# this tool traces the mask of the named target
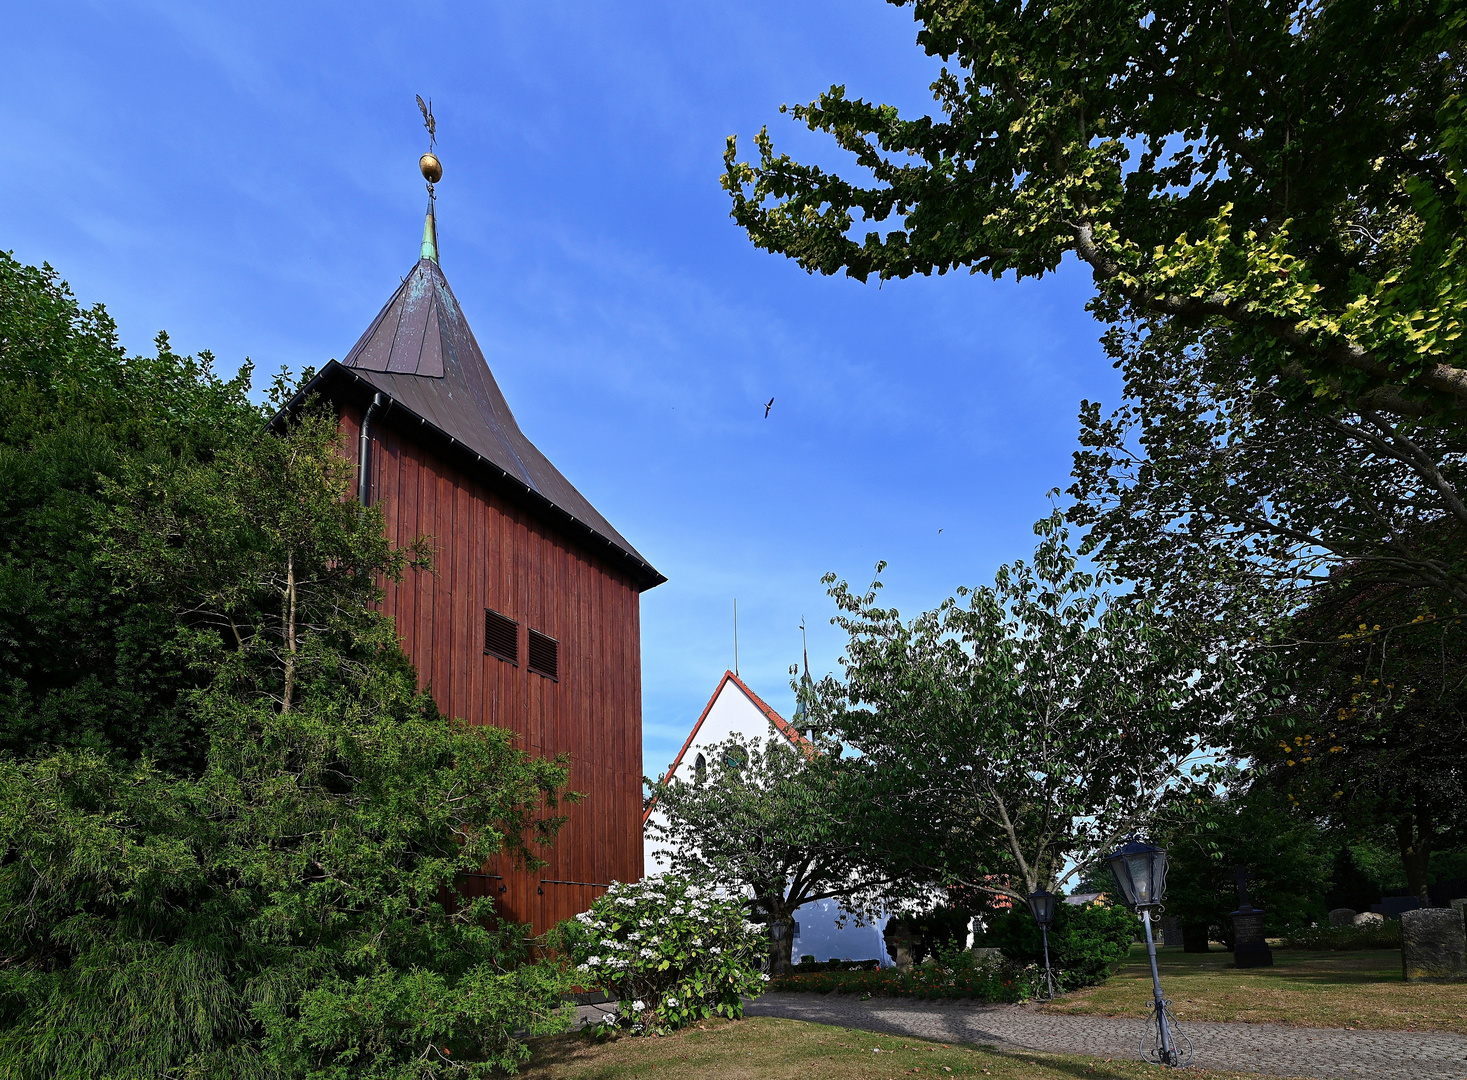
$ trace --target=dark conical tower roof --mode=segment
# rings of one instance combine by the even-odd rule
[[[647,588],[665,580],[523,434],[498,386],[437,261],[435,222],[430,211],[424,234],[423,256],[343,360],[330,362],[297,397],[294,405],[313,392],[332,395],[326,384],[342,383],[360,397],[383,396],[387,423],[445,444],[460,458],[471,460],[479,473],[495,487],[539,510],[581,542],[605,550]]]

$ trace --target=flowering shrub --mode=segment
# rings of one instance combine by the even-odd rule
[[[1374,926],[1318,926],[1296,929],[1285,936],[1283,948],[1294,949],[1341,951],[1369,949],[1401,949],[1401,927],[1398,920],[1385,920],[1383,924]]]
[[[765,978],[758,969],[767,949],[764,927],[746,920],[743,904],[669,875],[633,883],[616,883],[584,913],[557,926],[554,943],[569,956],[577,976],[585,986],[602,990],[619,1001],[619,1011],[602,1022],[606,1026],[621,1026],[643,1035],[670,1031],[715,1014],[731,1018],[742,1016],[742,996],[761,993]]]

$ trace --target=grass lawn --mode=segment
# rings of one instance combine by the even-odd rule
[[[714,1021],[661,1038],[620,1038],[602,1043],[583,1033],[535,1040],[530,1067],[520,1074],[533,1080],[669,1080],[702,1077],[737,1080],[891,1080],[913,1074],[941,1078],[952,1076],[1017,1080],[1111,1080],[1157,1076],[1157,1068],[1142,1062],[935,1043],[776,1018],[757,1017],[734,1022]],[[1241,1078],[1251,1074],[1189,1069],[1188,1077]]]
[[[1188,954],[1177,948],[1157,949],[1163,988],[1180,1020],[1249,1022],[1373,1029],[1467,1032],[1467,984],[1415,984],[1402,981],[1400,950],[1370,950],[1339,952],[1274,950],[1275,966],[1240,970],[1232,966],[1231,953]],[[1152,992],[1144,946],[1133,946],[1129,963],[1103,985],[1073,992],[1044,1007],[1047,1012],[1112,1016],[1145,1014]]]

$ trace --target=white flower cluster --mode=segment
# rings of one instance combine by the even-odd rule
[[[583,931],[574,953],[588,982],[603,987],[629,1004],[612,1023],[650,1034],[710,1014],[713,1008],[724,1009],[742,993],[758,992],[757,968],[764,926],[747,920],[741,899],[669,876],[614,885],[576,920]]]

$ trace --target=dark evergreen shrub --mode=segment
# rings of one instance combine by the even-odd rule
[[[1401,945],[1401,928],[1399,920],[1386,920],[1383,924],[1376,926],[1320,926],[1298,929],[1285,937],[1283,947],[1287,949],[1334,951],[1347,951],[1371,949],[1399,949]]]
[[[1061,988],[1066,990],[1101,983],[1126,960],[1132,942],[1141,931],[1140,921],[1125,908],[1099,903],[1077,906],[1061,903],[1055,907],[1055,923],[1049,931],[1050,962]],[[998,947],[1006,958],[1021,964],[1043,963],[1043,943],[1040,930],[1026,907],[986,917],[988,928],[975,943],[976,947]]]

